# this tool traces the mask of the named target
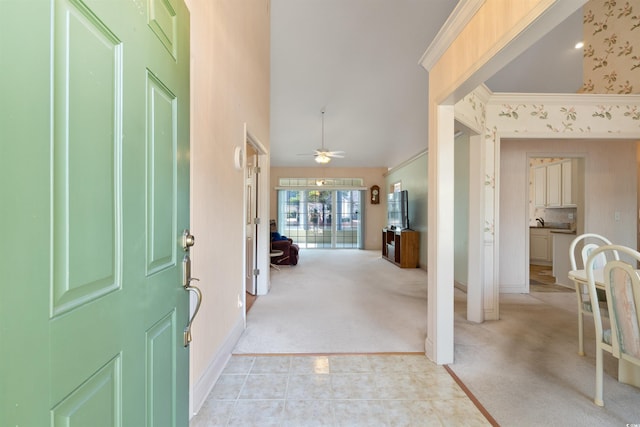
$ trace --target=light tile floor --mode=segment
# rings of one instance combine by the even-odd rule
[[[432,363],[423,355],[386,355],[321,355],[251,356],[233,355],[200,411],[191,421],[190,427],[235,426],[300,426],[490,426],[489,422],[444,368]]]

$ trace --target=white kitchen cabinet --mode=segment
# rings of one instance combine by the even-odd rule
[[[554,163],[547,165],[547,178],[546,183],[547,183],[546,206],[549,207],[562,207],[562,163]]]
[[[546,169],[546,165],[534,167],[534,201],[535,207],[546,207]]]
[[[576,160],[569,159],[563,161],[536,166],[534,168],[534,206],[540,208],[552,208],[577,207],[576,190],[577,168],[575,165]]]
[[[562,169],[562,207],[577,207],[577,191],[578,186],[577,170],[576,160],[566,160],[561,163]]]
[[[551,265],[553,258],[553,243],[550,234],[550,229],[544,228],[538,228],[532,227],[530,230],[530,261],[532,264]]]

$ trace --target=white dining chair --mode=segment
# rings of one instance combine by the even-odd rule
[[[612,245],[611,241],[605,237],[594,233],[586,233],[576,237],[570,245],[569,252],[571,270],[577,270],[581,268],[585,268],[588,257],[591,252],[598,247],[604,245]],[[575,286],[578,308],[578,354],[584,356],[584,315],[593,316],[593,310],[592,304],[588,294],[586,282],[572,278]],[[603,268],[607,260],[606,253],[602,252],[594,261],[594,269],[598,269]],[[605,301],[599,301],[601,313],[604,317],[608,316]],[[578,249],[580,254],[580,259],[583,264],[579,266],[576,261]],[[618,255],[615,251],[610,254],[613,259],[618,259]]]
[[[640,252],[628,247],[617,245],[604,245],[593,250],[587,261],[586,269],[589,295],[595,308],[593,312],[596,329],[596,381],[594,403],[599,406],[604,406],[603,393],[603,351],[608,351],[619,360],[618,378],[619,382],[632,383],[640,371],[640,279],[637,268],[640,261]],[[607,252],[611,253],[622,254],[634,261],[633,265],[628,262],[617,259],[611,260],[606,263],[603,270],[603,282],[599,286],[604,286],[609,316],[610,330],[603,329],[602,319],[598,305],[594,269],[598,257]]]

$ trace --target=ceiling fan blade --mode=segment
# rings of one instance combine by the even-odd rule
[[[323,155],[340,154],[345,154],[345,152],[343,151],[334,151],[327,149],[316,149],[315,152],[316,155],[325,154]]]
[[[329,157],[336,158],[344,158],[344,155],[340,153],[345,153],[343,152],[329,152],[325,154]]]

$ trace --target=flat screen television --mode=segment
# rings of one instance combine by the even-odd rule
[[[408,190],[403,190],[398,192],[389,193],[387,200],[388,228],[393,229],[397,228],[402,229],[409,229],[408,206]]]

